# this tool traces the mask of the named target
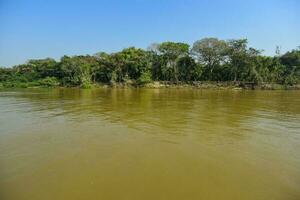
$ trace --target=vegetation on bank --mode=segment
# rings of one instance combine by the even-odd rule
[[[264,87],[269,85],[290,87],[300,84],[300,48],[281,54],[277,48],[276,55],[272,57],[261,55],[262,51],[249,47],[246,39],[228,40],[220,40],[216,38],[205,38],[195,42],[192,47],[185,43],[165,42],[158,44],[152,44],[147,50],[131,47],[116,53],[109,54],[104,52],[98,53],[92,56],[88,55],[84,56],[63,56],[58,62],[50,58],[35,60],[30,60],[26,63],[8,68],[0,68],[0,87],[56,87],[56,86],[89,88],[93,85],[98,84],[123,85],[147,85],[159,82],[168,85],[177,84],[188,85],[192,85],[210,82],[216,85],[219,83],[230,83],[233,85],[243,85],[260,86]]]

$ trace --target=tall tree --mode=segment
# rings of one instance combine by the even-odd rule
[[[199,62],[205,65],[209,72],[209,76],[208,79],[211,80],[213,79],[213,72],[216,67],[225,61],[226,57],[227,50],[227,46],[226,42],[222,40],[218,40],[217,38],[206,38],[199,40],[194,43],[192,49],[192,54],[197,57],[198,62]]]
[[[88,87],[92,82],[92,72],[94,67],[97,66],[97,62],[95,58],[96,57],[88,56],[77,56],[71,57],[65,56],[61,58],[60,65],[60,69],[62,73],[62,83],[65,85],[70,85]]]
[[[163,42],[165,43],[161,43],[158,47],[159,53],[161,55],[162,59],[162,75],[165,80],[172,80],[178,81],[178,77],[179,75],[177,62],[178,62],[180,58],[184,57],[189,55],[189,45],[184,43],[167,42]]]
[[[247,46],[248,42],[247,39],[239,39],[237,40],[232,40],[228,41],[228,60],[230,64],[231,68],[232,80],[235,81],[250,81],[257,82],[261,80],[260,74],[259,74],[257,69],[256,68],[256,59],[258,55],[262,52],[253,48],[248,48]]]
[[[50,58],[45,58],[47,59],[42,59],[30,60],[26,63],[32,66],[38,74],[40,78],[51,77],[55,77],[59,76],[60,71],[59,68],[58,64],[54,59]]]
[[[281,63],[285,66],[284,71],[283,77],[285,77],[285,84],[294,84],[299,82],[300,80],[300,48],[299,48],[288,52],[281,56],[280,59]]]

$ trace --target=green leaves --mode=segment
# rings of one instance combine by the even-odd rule
[[[300,83],[300,49],[296,49],[288,52],[280,56],[279,52],[275,57],[263,56],[259,50],[249,47],[246,39],[230,40],[220,40],[216,38],[205,38],[195,42],[190,50],[189,44],[177,42],[165,42],[158,44],[153,44],[148,50],[132,47],[123,49],[122,51],[110,54],[102,52],[98,53],[93,56],[63,56],[59,61],[49,58],[44,59],[30,60],[24,64],[15,66],[11,68],[0,68],[0,82],[3,87],[9,86],[14,87],[33,87],[37,86],[48,87],[54,87],[59,85],[66,86],[73,86],[85,88],[89,88],[96,83],[119,83],[143,85],[154,81],[179,81],[183,82],[198,81],[228,81],[251,82],[258,84],[265,83],[273,83],[291,85]]]

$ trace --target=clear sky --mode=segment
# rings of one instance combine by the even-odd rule
[[[300,0],[294,0],[84,0],[80,1],[54,0],[0,0],[0,66],[10,66],[22,63],[29,59],[51,57],[58,59],[64,55],[93,54],[100,51],[113,52],[131,46],[146,48],[152,43],[166,41],[181,41],[192,45],[194,41],[206,37],[217,37],[221,39],[248,38],[250,46],[265,50],[265,54],[270,55],[274,54],[276,45],[280,45],[283,52],[295,48],[300,45]]]

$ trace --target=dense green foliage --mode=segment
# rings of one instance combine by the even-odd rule
[[[248,82],[256,84],[269,83],[273,83],[285,85],[300,84],[300,48],[293,50],[282,55],[278,51],[275,57],[263,56],[260,51],[253,48],[248,48],[246,39],[232,40],[219,40],[216,38],[205,38],[195,42],[192,47],[185,43],[166,42],[159,44],[154,44],[146,50],[131,47],[125,49],[120,52],[109,54],[103,52],[90,56],[72,56],[74,57],[63,56],[58,62],[51,58],[36,60],[30,60],[26,63],[9,68],[0,68],[0,87],[26,87],[41,86],[45,87],[62,86],[80,86],[84,88],[89,88],[96,83],[107,83],[111,84],[122,83],[141,85],[155,81],[186,82],[197,81],[217,81]]]

